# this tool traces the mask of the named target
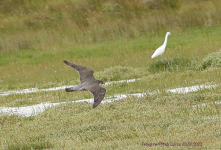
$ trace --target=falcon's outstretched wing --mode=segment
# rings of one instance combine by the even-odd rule
[[[86,88],[86,89],[91,92],[94,96],[94,101],[93,108],[97,107],[99,105],[103,99],[106,93],[106,89],[100,86],[98,85],[100,84],[92,84],[94,85]]]
[[[80,76],[80,79],[81,83],[88,80],[94,80],[94,76],[93,75],[94,71],[86,67],[80,65],[74,64],[64,60],[63,62],[68,65],[72,67],[77,70]]]

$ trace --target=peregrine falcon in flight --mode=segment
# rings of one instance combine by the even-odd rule
[[[80,84],[76,86],[72,87],[66,88],[65,89],[66,92],[83,91],[87,90],[91,92],[92,93],[94,97],[94,101],[93,108],[97,107],[100,104],[104,97],[106,92],[106,89],[100,86],[100,84],[104,84],[104,82],[100,80],[95,79],[93,75],[94,71],[86,67],[75,64],[69,62],[64,60],[63,62],[68,65],[72,67],[77,70],[80,76]]]

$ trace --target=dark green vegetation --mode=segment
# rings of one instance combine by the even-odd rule
[[[221,43],[221,6],[219,0],[188,0],[184,2],[180,0],[158,0],[148,1],[136,0],[126,1],[110,0],[106,1],[102,0],[40,0],[36,1],[26,0],[0,1],[0,92],[11,90],[16,90],[36,87],[40,89],[65,85],[78,84],[79,76],[77,72],[63,64],[63,59],[89,67],[95,71],[95,77],[107,81],[113,81],[136,78],[141,79],[133,83],[118,83],[104,86],[108,90],[106,97],[121,93],[138,93],[158,90],[162,93],[151,95],[141,98],[132,97],[106,104],[102,104],[95,109],[91,109],[91,104],[83,103],[68,103],[51,108],[39,115],[25,118],[14,115],[0,115],[0,149],[14,150],[47,149],[148,149],[141,143],[163,143],[202,142],[205,149],[220,149],[221,132],[220,119],[220,106],[214,103],[221,99],[221,86],[211,89],[203,89],[197,92],[181,94],[163,92],[165,89],[204,84],[219,84],[221,75]],[[14,94],[0,98],[0,107],[15,107],[26,106],[46,102],[64,102],[93,97],[89,92],[66,93],[63,89],[58,91],[42,92],[21,95]],[[174,33],[169,37],[167,48],[164,54],[154,59],[150,58],[154,51],[162,44],[167,31]],[[193,147],[152,146],[151,149],[182,149]],[[204,107],[194,108],[190,106],[210,102],[212,104]],[[199,150],[203,147],[194,147]]]

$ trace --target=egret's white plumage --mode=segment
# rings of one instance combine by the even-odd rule
[[[163,54],[166,48],[168,36],[172,34],[169,32],[167,32],[165,37],[165,41],[164,41],[163,45],[158,48],[151,57],[152,58],[156,57]]]

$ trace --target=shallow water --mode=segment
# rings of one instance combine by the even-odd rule
[[[51,91],[64,90],[66,87],[75,86],[77,85],[65,85],[63,86],[57,87],[44,89],[32,88],[20,90],[14,90],[10,91],[0,92],[0,96],[7,96],[13,94],[23,94],[34,93],[43,91],[48,92],[46,91]],[[134,79],[124,80],[116,81],[106,82],[105,85],[109,85],[115,83],[121,83],[125,82],[127,83],[134,82],[141,79],[139,79],[138,77],[138,79]]]
[[[12,115],[13,114],[20,115],[24,117],[27,117],[36,115],[43,112],[44,111],[48,108],[63,104],[68,102],[53,103],[47,102],[49,103],[42,103],[34,105],[23,107],[1,107],[0,109],[0,113],[4,114],[8,114]],[[165,92],[170,92],[174,93],[183,94],[190,92],[194,92],[198,91],[202,89],[209,89],[219,86],[217,85],[194,85],[196,86],[184,87],[177,88],[171,89],[166,89]],[[124,94],[114,94],[116,95],[110,97],[106,97],[101,103],[103,104],[106,103],[110,103],[114,101],[129,97],[129,96],[133,96],[139,98],[143,97],[147,95],[150,95],[155,94],[160,92],[158,91],[155,91],[151,92],[144,93]],[[46,89],[40,89],[34,88],[26,89],[18,91],[9,91],[3,92],[2,91],[1,96],[6,96],[12,94],[24,94],[42,91],[51,91],[62,90],[69,86],[60,86],[62,87],[58,87]],[[129,83],[130,82],[134,82],[140,79],[133,79],[129,80],[126,80],[116,81],[105,83],[107,85],[114,83],[120,83],[125,82]],[[73,103],[78,102],[84,102],[93,103],[93,98],[89,99],[84,99],[80,100],[72,101]],[[193,107],[205,106],[211,104],[209,103],[203,103],[205,104],[200,104],[192,106]],[[221,102],[216,102],[217,104],[221,104]]]

